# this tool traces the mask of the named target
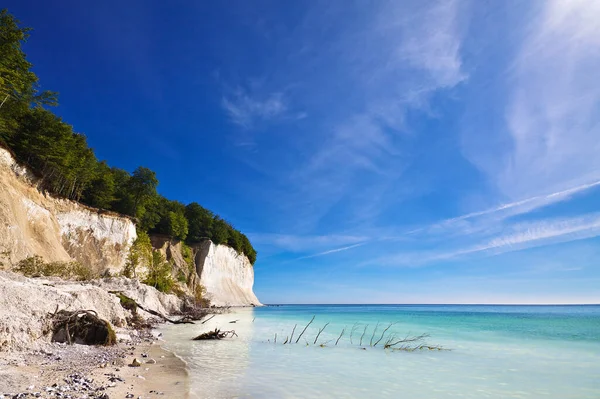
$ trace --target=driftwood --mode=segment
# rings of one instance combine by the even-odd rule
[[[204,324],[216,316],[217,315],[213,315],[207,319],[201,322],[203,323],[200,324]]]
[[[313,344],[317,344],[316,343],[320,335],[325,329],[329,324],[329,322],[327,323],[322,327],[324,328],[319,329],[318,334],[317,334],[313,343]]]
[[[220,340],[224,338],[229,337],[237,336],[236,332],[233,330],[226,331],[222,331],[216,328],[214,329],[216,330],[206,332],[201,334],[194,338],[192,339],[195,340]]]
[[[116,342],[116,336],[114,331],[108,322],[98,317],[96,312],[92,310],[80,310],[72,311],[62,310],[58,311],[58,306],[54,313],[48,315],[52,321],[52,330],[53,332],[52,341],[57,342],[77,343],[89,345],[114,345]]]
[[[377,348],[378,346],[391,351],[398,351],[411,352],[425,350],[432,350],[443,351],[450,350],[438,345],[430,345],[426,343],[426,339],[429,338],[429,334],[414,335],[408,334],[404,336],[398,336],[391,328],[398,323],[394,322],[384,326],[378,321],[371,332],[370,340],[367,335],[369,324],[365,324],[359,339],[360,350],[367,350],[367,347]],[[318,343],[319,339],[324,330],[328,327],[330,323],[326,323],[323,327],[316,329],[318,330],[312,344],[321,347],[325,347],[333,341],[336,346],[347,337],[348,326],[344,326],[337,337]],[[311,345],[305,337],[305,332],[315,319],[314,315],[298,336],[294,342],[293,339],[297,324],[294,325],[290,335],[283,340],[283,345],[297,343],[302,337],[307,346]],[[349,343],[353,345],[354,334],[363,325],[355,322],[350,330],[349,339]],[[277,345],[277,333],[275,333],[273,343]],[[363,340],[366,344],[363,348]],[[269,338],[268,342],[272,342]]]
[[[187,316],[183,316],[181,319],[177,320],[170,319],[163,315],[159,312],[145,307],[141,305],[133,299],[126,296],[120,291],[109,291],[109,292],[118,296],[121,300],[122,305],[126,308],[131,310],[131,305],[125,305],[125,303],[131,303],[135,304],[135,308],[138,308],[148,313],[158,317],[167,322],[174,324],[196,324]],[[123,301],[123,297],[127,299],[127,301]]]
[[[314,320],[315,318],[315,316],[314,315],[308,324],[307,324],[300,334],[296,340],[296,343],[298,343],[298,342],[306,330]]]

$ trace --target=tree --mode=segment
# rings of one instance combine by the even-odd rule
[[[145,167],[138,167],[133,173],[129,181],[129,188],[132,196],[133,214],[137,217],[142,217],[145,210],[145,206],[149,200],[157,194],[156,190],[158,183],[155,172]]]
[[[97,164],[94,176],[84,193],[82,201],[86,204],[97,208],[110,209],[115,199],[115,191],[116,189],[114,176],[110,168],[105,161],[102,161]]]
[[[192,202],[185,207],[185,216],[188,221],[188,242],[199,242],[206,239],[210,239],[212,236],[212,231],[214,214],[210,211],[201,206],[197,202]]]
[[[28,62],[21,46],[29,36],[30,28],[23,28],[19,26],[20,22],[11,15],[5,8],[0,13],[0,130],[5,141],[11,136],[17,125],[16,117],[24,112],[31,105],[57,105],[57,93],[39,91],[38,78],[31,70],[32,64]]]
[[[171,211],[168,213],[169,233],[170,236],[184,241],[187,236],[188,232],[188,222],[183,213]]]
[[[241,233],[235,229],[231,226],[229,226],[228,232],[228,236],[227,245],[228,245],[233,248],[238,252],[241,253],[242,251],[242,242]]]
[[[254,264],[256,260],[257,256],[257,254],[246,235],[242,234],[241,235],[242,245],[242,249],[243,253],[247,256],[251,263],[252,264]]]
[[[213,220],[213,227],[212,231],[211,240],[216,244],[226,244],[228,240],[229,236],[229,227],[225,220],[221,219],[219,216],[215,216]]]
[[[143,231],[137,231],[137,237],[130,249],[128,257],[122,274],[130,278],[137,277],[137,271],[140,266],[147,266],[151,265],[152,259],[152,245],[149,236]]]

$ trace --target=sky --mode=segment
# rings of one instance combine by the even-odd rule
[[[55,111],[87,137],[99,158],[130,171],[141,164],[158,172],[160,194],[187,203],[196,201],[219,214],[249,236],[259,255],[255,267],[255,292],[263,303],[600,303],[600,2],[579,0],[435,1],[341,0],[200,2],[135,0],[102,2],[5,0],[2,5],[33,30],[25,49],[43,88],[60,92],[60,105]]]

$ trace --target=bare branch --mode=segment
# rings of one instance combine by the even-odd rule
[[[293,337],[297,324],[295,324],[291,333],[289,341],[290,341],[290,344],[293,339]]]
[[[344,328],[341,332],[335,343],[335,345],[336,347],[339,341],[342,337],[345,331],[346,327],[344,327]]]
[[[375,346],[383,339],[385,334],[392,326],[396,324],[395,322],[390,324],[389,325],[389,326],[383,330],[382,334],[380,338],[373,346]]]
[[[319,330],[317,335],[313,343],[313,344],[317,344],[316,343],[320,335],[325,329],[329,323],[329,322],[325,324],[322,329]]]
[[[370,341],[370,346],[373,346],[373,341],[374,337],[379,325],[379,322],[377,322],[375,329],[373,331]]]
[[[363,338],[366,333],[368,327],[368,323],[367,326],[366,324],[362,335],[361,336],[359,345],[362,346],[362,342]]]
[[[314,321],[315,317],[316,316],[313,316],[309,323],[308,323],[302,331],[300,335],[298,337],[296,341],[297,344],[299,340],[302,336],[310,324]]]

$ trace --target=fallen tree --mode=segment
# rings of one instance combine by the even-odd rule
[[[236,332],[234,330],[224,331],[219,330],[221,329],[215,328],[215,330],[206,332],[199,335],[192,339],[195,340],[220,340],[224,338],[229,337],[237,336]]]
[[[185,315],[180,319],[176,320],[171,319],[165,316],[159,312],[148,308],[141,305],[138,302],[119,291],[109,291],[109,293],[116,295],[120,300],[122,306],[126,309],[130,310],[132,314],[137,315],[137,309],[140,309],[165,321],[174,324],[194,324],[193,320],[198,320],[206,316],[207,313],[198,314],[199,318],[195,318],[193,314]]]
[[[55,312],[48,315],[52,321],[52,341],[57,342],[66,342],[70,344],[75,343],[89,345],[114,345],[116,342],[116,335],[109,322],[98,317],[96,312],[92,310],[78,310],[74,311],[62,310],[58,311],[58,307]]]

